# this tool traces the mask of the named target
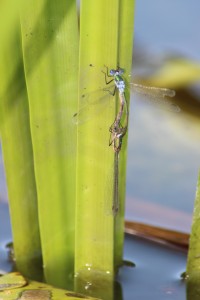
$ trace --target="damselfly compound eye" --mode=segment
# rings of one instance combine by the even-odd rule
[[[111,76],[114,76],[116,74],[116,70],[112,69],[111,69],[109,73],[110,73]]]

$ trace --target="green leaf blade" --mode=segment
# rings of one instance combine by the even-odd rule
[[[72,122],[72,117],[77,105],[78,52],[78,27],[75,1],[71,0],[67,2],[62,0],[58,3],[45,1],[33,1],[29,3],[21,15],[23,45],[26,79],[29,97],[31,128],[34,156],[36,180],[38,196],[39,217],[45,276],[48,283],[55,284],[60,287],[71,287],[74,261],[74,251],[75,183],[74,179],[76,168],[75,160],[76,138],[76,128]]]

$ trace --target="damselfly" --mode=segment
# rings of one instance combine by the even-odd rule
[[[120,102],[120,107],[115,119],[113,123],[110,127],[109,129],[110,133],[110,137],[109,146],[113,145],[114,152],[119,152],[121,149],[123,137],[124,137],[126,133],[128,128],[128,124],[129,112],[126,100],[124,95],[119,94]],[[123,112],[125,116],[125,119],[123,124],[122,126],[122,122]]]
[[[119,209],[119,155],[122,145],[123,138],[125,135],[127,131],[128,125],[128,117],[126,123],[127,124],[123,127],[119,122],[116,122],[117,118],[110,128],[111,136],[112,140],[111,140],[109,145],[113,145],[113,149],[115,153],[114,160],[114,173],[113,192],[113,200],[112,211],[114,216],[116,215]]]
[[[126,85],[125,81],[123,77],[124,69],[119,68],[115,69],[111,69],[108,73],[108,69],[106,66],[105,78],[106,85],[111,84],[114,80],[114,88],[112,92],[106,87],[101,90],[106,94],[98,99],[94,98],[96,97],[88,98],[92,95],[84,95],[84,105],[80,107],[80,109],[73,117],[74,123],[78,124],[83,123],[95,116],[95,114],[100,112],[99,106],[100,107],[109,102],[107,98],[109,96],[114,96],[117,89],[119,97],[119,108],[113,123],[109,128],[110,134],[110,140],[109,145],[112,145],[115,153],[114,163],[113,202],[112,209],[114,217],[119,209],[119,189],[118,185],[119,177],[119,154],[122,146],[122,142],[125,135],[127,131],[128,125],[129,112],[126,100],[125,93]],[[139,84],[134,83],[130,83],[128,86],[134,91],[143,95],[149,100],[171,111],[178,112],[180,111],[180,108],[169,100],[169,97],[175,97],[175,91],[168,89],[164,88],[150,87]],[[124,124],[121,123],[123,118]],[[109,81],[106,79],[111,78]]]
[[[115,152],[114,163],[114,174],[113,191],[113,197],[112,212],[114,216],[116,216],[119,210],[119,152]]]
[[[100,90],[101,92],[101,96],[99,96],[99,92],[88,93],[83,95],[82,100],[84,100],[80,104],[80,110],[73,115],[73,122],[76,124],[80,124],[84,123],[97,115],[109,102],[112,98],[112,95],[114,95],[116,90],[118,90],[121,103],[122,103],[126,89],[131,89],[131,91],[135,92],[144,96],[144,99],[147,99],[149,102],[154,103],[164,109],[175,112],[180,112],[180,107],[173,102],[169,99],[175,96],[175,91],[170,89],[146,86],[132,82],[126,84],[125,80],[123,77],[124,69],[120,68],[108,70],[106,66],[107,71],[102,73],[106,74],[105,75],[106,86]],[[114,86],[110,85],[114,80]],[[110,77],[111,78],[108,82],[106,79]],[[108,84],[110,87],[108,90]]]
[[[124,97],[124,106],[122,104],[113,124],[111,125],[109,130],[111,134],[110,139],[109,146],[113,145],[113,149],[115,153],[114,160],[114,172],[113,191],[113,201],[112,210],[114,217],[118,213],[119,207],[119,154],[121,150],[122,144],[123,139],[127,131],[128,125],[128,117],[129,115],[126,100]],[[120,117],[124,111],[124,107],[125,105],[125,123],[123,127],[121,123]]]

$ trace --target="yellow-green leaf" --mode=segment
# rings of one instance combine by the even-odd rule
[[[22,276],[18,273],[9,273],[1,277],[0,278],[0,283],[1,289],[0,296],[0,300],[11,300],[15,299],[22,300],[64,300],[68,299],[70,300],[91,299],[95,299],[72,291],[64,290],[56,288],[50,285],[45,284],[40,282],[32,281],[28,281]]]

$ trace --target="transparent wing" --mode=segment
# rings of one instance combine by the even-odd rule
[[[82,124],[88,121],[93,118],[103,110],[106,106],[110,104],[113,98],[113,96],[106,90],[101,89],[94,92],[89,93],[82,96],[82,100],[80,103],[80,109],[73,116],[72,120],[74,124]]]
[[[152,102],[161,107],[168,110],[176,112],[180,112],[180,107],[174,103],[169,99],[169,97],[171,98],[175,96],[175,91],[170,89],[165,88],[161,88],[148,86],[140,85],[142,84],[131,83],[130,86],[131,90],[144,96],[147,101]]]
[[[112,85],[108,90],[107,88],[99,90],[83,95],[79,111],[74,114],[72,120],[74,124],[82,124],[88,121],[93,118],[97,115],[111,102],[113,98],[112,94],[111,89],[113,90],[114,86]],[[154,103],[158,106],[164,109],[175,112],[180,112],[180,107],[169,99],[175,96],[175,91],[170,89],[147,86],[142,85],[134,83],[130,83],[130,87],[132,91],[137,93],[143,95],[148,102]]]

